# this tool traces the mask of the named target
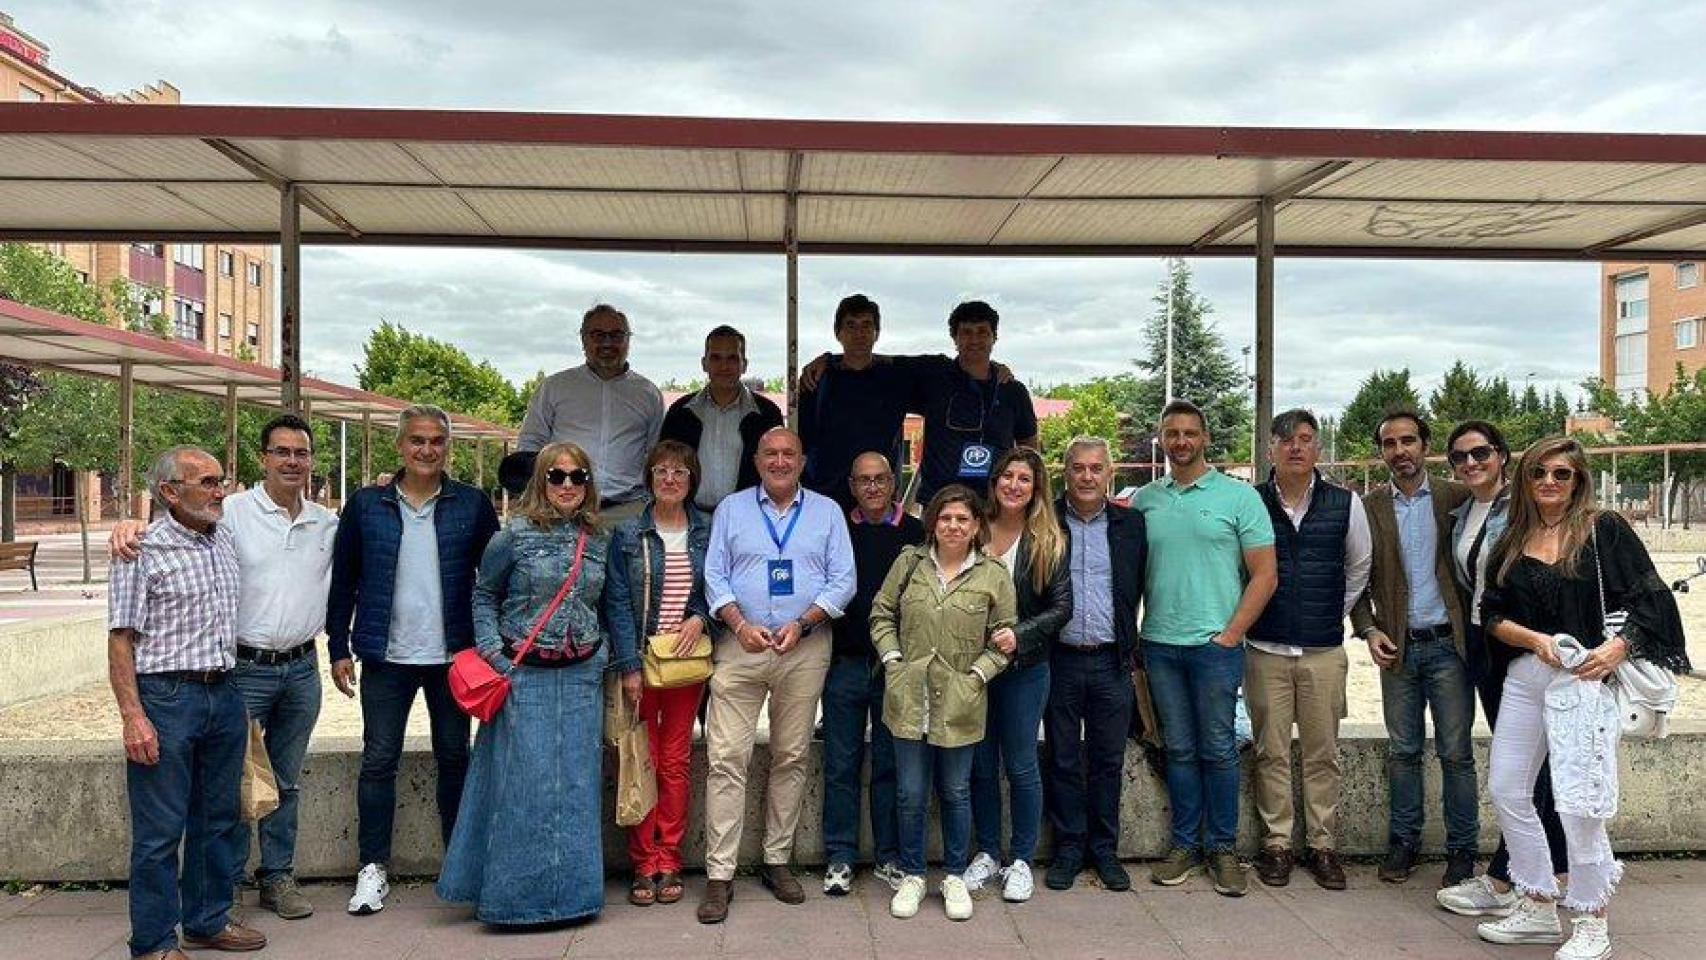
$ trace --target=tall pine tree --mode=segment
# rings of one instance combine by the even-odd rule
[[[1248,393],[1250,381],[1230,355],[1220,334],[1208,320],[1214,310],[1210,302],[1193,288],[1191,270],[1181,259],[1168,260],[1168,274],[1153,297],[1154,309],[1144,328],[1147,354],[1132,361],[1142,371],[1131,412],[1141,432],[1152,432],[1166,400],[1165,386],[1168,297],[1172,297],[1174,375],[1172,396],[1197,403],[1205,411],[1212,436],[1208,454],[1211,459],[1248,456],[1250,428],[1253,414]]]

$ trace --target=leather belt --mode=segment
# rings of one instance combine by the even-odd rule
[[[187,669],[176,671],[166,671],[143,675],[149,677],[190,682],[205,685],[215,685],[225,682],[229,671],[223,670],[191,671]]]
[[[1418,643],[1452,639],[1453,633],[1452,626],[1448,623],[1421,628],[1409,629],[1407,638],[1412,642]]]
[[[237,644],[235,654],[237,659],[264,665],[279,665],[289,663],[312,654],[315,648],[314,641],[310,639],[294,647],[281,651],[270,650]]]
[[[1117,649],[1117,643],[1113,642],[1100,643],[1091,645],[1078,645],[1061,642],[1057,642],[1053,645],[1055,650],[1078,654],[1092,655],[1104,653],[1111,650]]]

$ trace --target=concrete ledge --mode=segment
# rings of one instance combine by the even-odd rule
[[[117,743],[36,742],[0,743],[0,809],[13,811],[0,819],[0,878],[39,881],[113,881],[126,877],[129,837],[122,752]],[[1612,827],[1612,839],[1619,852],[1706,851],[1706,723],[1677,723],[1670,739],[1658,742],[1624,742],[1622,811]],[[297,868],[304,878],[350,877],[357,871],[355,793],[361,744],[354,737],[316,743],[305,769]],[[1348,725],[1341,745],[1345,783],[1341,819],[1341,852],[1352,855],[1379,855],[1386,848],[1386,740],[1377,726]],[[433,795],[434,771],[426,743],[410,741],[399,778],[393,872],[424,875],[436,874],[441,854]],[[1134,748],[1128,750],[1122,804],[1122,856],[1149,859],[1163,854],[1167,835],[1166,791]],[[822,863],[821,822],[822,780],[816,751],[796,847],[798,863]],[[690,867],[701,863],[704,843],[702,812],[706,768],[702,742],[694,751],[692,814],[683,852]],[[1428,851],[1442,852],[1438,767],[1429,754],[1426,764],[1428,825],[1423,840]],[[749,797],[741,848],[743,862],[757,862],[762,832],[761,787]],[[606,765],[604,853],[608,869],[625,867],[625,835],[611,824],[611,777]],[[1240,824],[1240,849],[1252,852],[1258,838],[1246,758],[1245,792]],[[1482,849],[1489,852],[1496,841],[1496,822],[1482,789]],[[762,743],[755,751],[751,784],[763,785],[768,758]],[[1477,740],[1478,768],[1485,785],[1487,739]],[[1046,860],[1050,843],[1046,826],[1040,856]],[[934,856],[940,838],[933,826],[930,839]]]
[[[107,660],[107,616],[104,610],[85,614],[29,621],[0,628],[0,708],[24,701],[75,691],[105,676]]]

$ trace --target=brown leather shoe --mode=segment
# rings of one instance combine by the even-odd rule
[[[732,897],[732,880],[707,880],[705,892],[697,910],[697,918],[700,923],[707,924],[721,923],[726,919]]]
[[[778,901],[788,904],[795,905],[803,903],[805,899],[804,889],[789,867],[785,865],[764,865],[760,872],[760,879],[764,886],[771,890]]]
[[[248,952],[262,950],[267,944],[267,937],[258,931],[230,921],[218,934],[211,937],[201,937],[186,935],[183,939],[188,946],[198,949],[207,949],[232,952]]]
[[[1341,861],[1333,849],[1308,849],[1305,855],[1306,867],[1319,886],[1329,890],[1345,890],[1347,886],[1346,875]]]
[[[1278,887],[1287,885],[1294,867],[1294,857],[1289,849],[1277,847],[1264,847],[1252,862],[1259,879],[1267,886]]]

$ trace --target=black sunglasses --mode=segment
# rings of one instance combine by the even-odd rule
[[[1535,466],[1528,469],[1528,477],[1532,482],[1539,483],[1550,479],[1553,483],[1562,485],[1571,482],[1577,474],[1573,468],[1563,467],[1549,469],[1541,466]]]
[[[546,470],[545,478],[550,486],[561,486],[566,482],[577,487],[584,486],[590,478],[589,472],[584,469],[578,468],[566,471],[555,467]]]
[[[1452,466],[1460,466],[1472,459],[1477,463],[1486,463],[1496,451],[1492,446],[1483,444],[1464,450],[1453,449],[1448,454],[1448,460]]]

